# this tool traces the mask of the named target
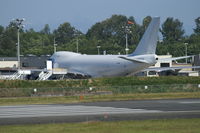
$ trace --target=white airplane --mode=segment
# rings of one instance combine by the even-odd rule
[[[87,55],[75,53],[74,52],[62,51],[54,53],[50,59],[52,60],[53,64],[53,68],[62,68],[67,69],[68,73],[76,75],[82,75],[88,77],[107,77],[120,76],[124,76],[135,73],[148,68],[156,63],[158,59],[156,54],[155,54],[157,43],[158,34],[160,22],[160,18],[158,17],[154,17],[150,23],[148,27],[134,52],[128,55]]]

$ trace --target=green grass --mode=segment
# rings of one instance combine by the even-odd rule
[[[89,79],[81,80],[69,80],[47,81],[38,81],[16,80],[0,80],[0,97],[29,97],[33,95],[34,94],[33,89],[37,87],[37,94],[40,95],[52,95],[61,94],[67,96],[72,95],[76,95],[82,93],[89,93],[87,92],[89,88],[89,87],[93,87],[95,91],[108,91],[114,93],[112,94],[135,93],[151,93],[186,92],[200,92],[199,83],[200,85],[200,77],[183,77],[173,76],[171,77],[126,77],[104,78]],[[146,88],[143,86],[148,86],[148,89],[144,89]]]
[[[104,78],[87,79],[83,80],[68,80],[48,81],[37,81],[17,80],[0,80],[0,88],[31,88],[29,87],[36,88],[49,88],[49,87],[53,88],[57,88],[76,87],[80,87],[99,86],[124,86],[143,85],[152,85],[175,84],[200,84],[200,77],[186,77],[174,76],[170,76],[168,77],[124,77]]]
[[[50,124],[27,125],[16,125],[0,126],[0,132],[3,133],[199,133],[200,131],[200,119],[195,118],[197,119],[176,119],[158,120],[154,120],[134,121],[129,121],[109,122],[94,122],[76,123]]]
[[[122,94],[104,95],[99,95],[83,96],[82,100],[80,97],[81,96],[69,96],[51,97],[27,97],[9,98],[0,98],[0,105],[11,105],[30,104],[57,104],[68,103],[87,102],[105,101],[109,101],[128,100],[134,100],[153,99],[168,99],[187,98],[200,98],[200,92],[178,92],[174,93],[170,92],[171,93],[140,93]]]
[[[37,93],[35,93],[39,96],[50,95],[62,95],[67,96],[80,95],[86,94],[84,95],[89,95],[94,94],[92,95],[98,94],[104,92],[115,94],[121,94],[140,93],[156,93],[183,92],[200,92],[200,87],[199,89],[198,84],[168,84],[166,85],[142,85],[122,86],[95,86],[91,87],[94,89],[91,91],[89,91],[89,87],[69,87],[55,88],[51,87],[43,88],[37,88]],[[0,88],[0,97],[30,97],[35,94],[33,90],[35,89],[30,87],[28,88]],[[144,87],[146,86],[147,88]]]

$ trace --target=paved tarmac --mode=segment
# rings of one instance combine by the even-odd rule
[[[124,101],[102,102],[85,103],[69,104],[61,104],[39,105],[28,105],[6,106],[0,106],[0,125],[17,124],[30,124],[51,123],[74,122],[98,121],[104,121],[127,120],[134,120],[157,119],[181,118],[200,118],[200,99],[178,99],[174,100],[144,100]]]

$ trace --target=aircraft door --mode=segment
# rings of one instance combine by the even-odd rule
[[[52,70],[53,66],[52,60],[47,60],[46,62],[46,66],[47,70]]]

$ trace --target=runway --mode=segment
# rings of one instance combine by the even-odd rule
[[[15,124],[29,124],[50,123],[73,122],[97,121],[104,121],[127,120],[134,120],[157,119],[181,118],[200,118],[200,99],[179,99],[175,100],[146,100],[124,101],[102,102],[85,103],[69,104],[61,104],[39,105],[30,105],[8,106],[0,106],[0,125]]]

